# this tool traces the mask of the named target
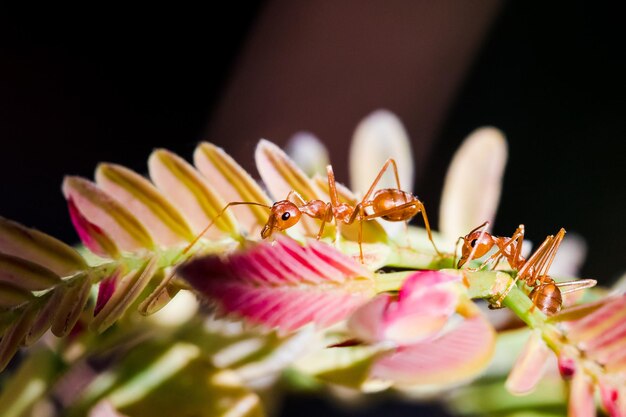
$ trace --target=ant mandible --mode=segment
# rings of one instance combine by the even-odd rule
[[[229,202],[188,247],[192,246],[214,223],[229,207],[239,205],[255,205],[267,208],[271,211],[268,219],[261,231],[261,236],[264,240],[269,237],[276,231],[284,231],[297,224],[303,215],[322,221],[316,238],[320,239],[323,233],[325,224],[334,220],[337,225],[343,224],[350,225],[357,221],[359,225],[358,238],[360,261],[364,262],[362,246],[362,222],[378,218],[394,222],[407,221],[421,212],[428,236],[437,254],[441,255],[434,242],[424,205],[417,197],[401,189],[397,167],[395,160],[390,158],[384,164],[369,189],[360,202],[353,206],[339,200],[332,166],[328,164],[327,168],[330,202],[325,202],[317,199],[306,201],[295,191],[290,191],[286,199],[278,201],[271,206],[255,202]],[[391,165],[398,188],[387,188],[374,191],[383,175]],[[297,204],[291,201],[292,196],[298,199]],[[372,210],[368,215],[366,209]]]
[[[499,261],[505,258],[511,267],[517,270],[516,276],[509,286],[492,305],[494,309],[499,308],[503,300],[518,280],[524,281],[528,287],[532,289],[529,295],[534,305],[547,315],[556,314],[562,307],[562,294],[565,294],[594,286],[597,282],[592,279],[587,279],[563,282],[558,283],[547,274],[565,234],[565,229],[561,228],[557,234],[548,236],[527,261],[522,255],[522,248],[524,236],[524,225],[520,225],[511,237],[497,237],[486,231],[490,223],[486,222],[463,237],[462,254],[457,266],[459,268],[473,259],[482,257],[495,246],[499,249],[487,258],[478,269],[481,269],[492,262],[494,270]],[[568,288],[563,290],[559,288]]]

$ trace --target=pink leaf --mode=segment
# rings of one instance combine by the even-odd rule
[[[402,384],[451,386],[477,376],[488,364],[493,352],[495,341],[495,332],[489,323],[480,314],[469,319],[463,320],[452,330],[440,337],[430,341],[400,347],[390,354],[383,357],[375,363],[372,369],[372,376]]]
[[[309,242],[309,246],[301,246],[287,237],[278,236],[274,244],[262,243],[245,252],[236,253],[225,259],[217,256],[209,256],[191,262],[183,266],[179,272],[195,289],[208,299],[217,303],[225,312],[239,315],[251,322],[286,331],[293,331],[309,323],[314,323],[320,327],[326,327],[343,319],[374,294],[374,284],[369,271],[329,246],[319,242]]]
[[[586,357],[603,365],[606,371],[610,373],[622,373],[626,371],[626,294],[607,299],[601,307],[580,319],[563,323],[568,339],[584,350]]]

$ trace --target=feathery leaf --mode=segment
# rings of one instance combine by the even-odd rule
[[[310,241],[307,246],[301,246],[289,238],[278,236],[273,245],[262,243],[245,252],[233,254],[226,259],[215,256],[201,258],[183,266],[179,272],[195,289],[210,300],[217,302],[224,311],[245,317],[248,321],[290,332],[311,323],[326,327],[346,317],[357,307],[373,295],[374,285],[370,272],[354,261],[325,244],[317,241]]]
[[[62,277],[67,276],[86,268],[86,263],[76,250],[56,239],[46,234],[22,225],[7,219],[0,217],[0,253],[18,257],[32,262],[47,268]]]

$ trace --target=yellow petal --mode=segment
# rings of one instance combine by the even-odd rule
[[[255,202],[271,206],[272,202],[261,188],[248,173],[225,152],[220,148],[210,143],[200,143],[194,153],[194,161],[195,165],[205,178],[209,179],[216,190],[226,202]],[[269,210],[255,205],[243,205],[231,208],[233,212],[246,231],[250,233],[254,230],[260,231],[261,227],[266,223],[269,215]]]
[[[223,237],[227,234],[237,238],[238,234],[237,222],[230,211],[226,211],[217,218],[219,213],[224,209],[226,203],[205,178],[200,175],[193,167],[180,157],[164,149],[158,149],[151,154],[148,164],[151,179],[165,196],[183,213],[193,228],[194,233],[199,233],[209,225],[211,221],[215,221],[214,227],[207,231],[206,236],[212,238]]]
[[[97,167],[95,178],[98,185],[105,191],[133,213],[151,233],[158,243],[164,246],[169,246],[194,239],[194,235],[184,218],[148,180],[140,175],[122,166],[102,163]]]
[[[143,249],[153,249],[154,245],[152,238],[140,221],[125,207],[106,193],[95,184],[81,177],[69,176],[64,179],[62,188],[65,197],[75,205],[81,215],[104,231],[122,250],[134,252]]]

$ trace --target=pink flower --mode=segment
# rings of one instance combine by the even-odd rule
[[[397,297],[387,294],[381,294],[357,310],[351,317],[348,324],[351,334],[368,344],[390,344],[394,347],[376,361],[371,370],[371,376],[402,384],[450,386],[476,376],[489,362],[495,341],[495,332],[486,320],[479,314],[474,305],[463,296],[463,288],[458,277],[435,271],[421,271],[413,274],[406,280]]]

